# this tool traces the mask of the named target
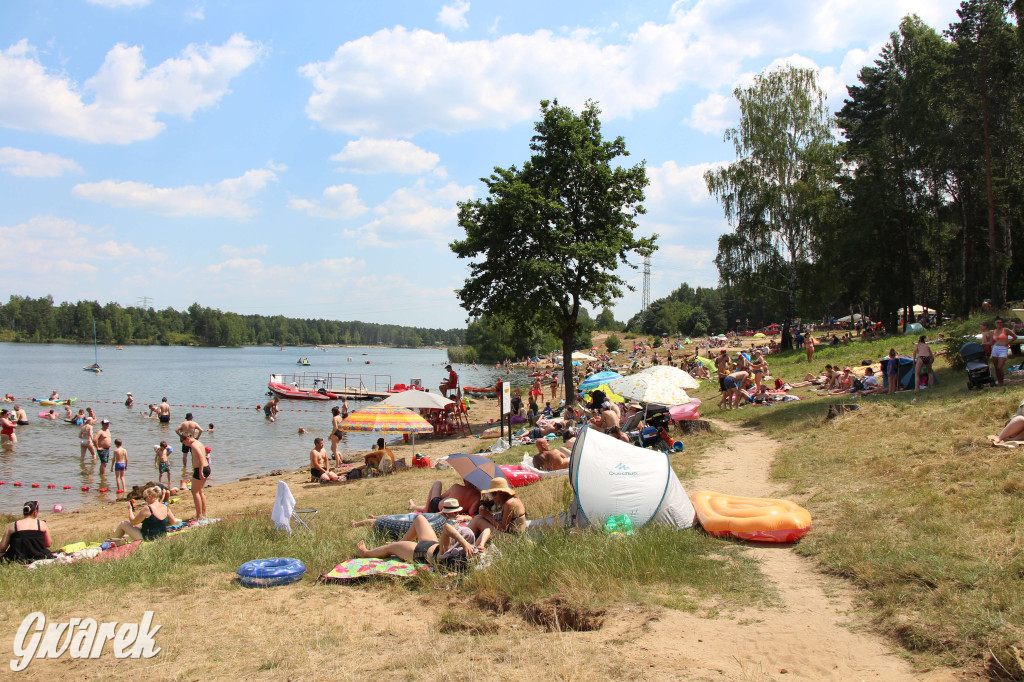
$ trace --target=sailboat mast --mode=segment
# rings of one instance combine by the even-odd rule
[[[98,350],[96,330],[95,319],[92,315],[92,321],[94,340],[94,364],[98,366]]]

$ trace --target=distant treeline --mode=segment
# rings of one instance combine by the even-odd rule
[[[0,306],[0,340],[27,342],[91,342],[93,337],[92,323],[95,318],[97,340],[104,344],[181,345],[194,344],[214,346],[323,344],[384,345],[406,347],[462,345],[465,339],[465,329],[433,329],[361,322],[290,318],[282,316],[243,315],[200,306],[197,302],[180,312],[170,307],[157,311],[152,308],[124,307],[116,303],[100,304],[94,301],[63,302],[55,305],[52,296],[37,298],[11,296],[7,304]]]

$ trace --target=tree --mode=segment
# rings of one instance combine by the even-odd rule
[[[596,329],[600,331],[618,331],[621,329],[621,325],[614,319],[614,315],[610,308],[605,307],[598,315],[595,321]]]
[[[629,155],[622,136],[610,141],[603,139],[597,104],[589,100],[579,115],[563,105],[545,100],[530,144],[531,156],[521,167],[495,168],[490,177],[481,179],[488,188],[487,199],[459,202],[459,222],[467,237],[451,242],[451,250],[460,258],[472,259],[469,276],[457,294],[469,315],[500,314],[523,325],[549,328],[560,339],[565,359],[572,356],[579,329],[582,306],[605,307],[621,296],[627,282],[616,272],[619,265],[636,268],[628,259],[629,255],[645,256],[656,250],[656,236],[637,238],[635,217],[643,212],[644,189],[648,182],[643,162],[627,168],[616,160]],[[564,376],[567,400],[573,403],[572,364],[566,361]]]
[[[721,203],[727,219],[735,225],[735,239],[728,244],[734,257],[747,267],[739,271],[750,273],[756,270],[755,264],[784,264],[788,281],[788,297],[782,337],[783,349],[790,347],[789,329],[795,314],[799,264],[814,259],[814,227],[822,211],[835,202],[833,181],[837,167],[838,149],[831,132],[831,119],[814,71],[788,66],[755,77],[750,87],[737,87],[733,93],[740,105],[740,126],[726,130],[725,139],[733,142],[738,159],[727,167],[706,172],[704,177],[710,193]]]
[[[606,348],[610,352],[615,352],[621,348],[621,343],[619,338],[616,333],[612,333],[606,338],[605,343]]]

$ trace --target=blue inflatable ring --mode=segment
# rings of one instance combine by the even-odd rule
[[[306,568],[302,561],[292,558],[273,558],[249,561],[240,566],[237,572],[240,582],[246,587],[269,587],[288,584],[299,581],[306,572]]]

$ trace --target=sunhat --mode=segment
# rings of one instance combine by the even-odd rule
[[[491,487],[488,489],[481,492],[484,494],[498,492],[502,492],[515,497],[517,494],[511,487],[506,478],[498,478],[493,478],[490,483]]]
[[[625,407],[628,409],[643,409],[641,404],[637,402],[634,401],[627,403]]]
[[[441,503],[439,509],[440,513],[456,513],[462,511],[463,508],[457,499],[453,498],[446,498]]]

